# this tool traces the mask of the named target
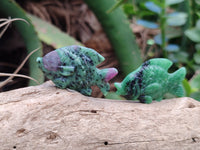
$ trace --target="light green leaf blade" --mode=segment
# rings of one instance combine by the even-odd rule
[[[182,84],[184,88],[185,97],[186,96],[190,96],[191,91],[191,87],[188,80],[186,79],[184,79],[182,83]]]
[[[195,1],[199,6],[200,4],[200,0],[195,0]]]
[[[37,17],[30,14],[28,16],[32,21],[34,25],[40,39],[41,40],[47,44],[53,46],[54,48],[58,48],[70,45],[82,45],[81,43],[74,39],[74,38],[63,32],[58,28],[55,26]]]
[[[185,24],[187,20],[187,16],[189,16],[185,13],[181,12],[177,12],[173,13],[167,15],[167,20],[166,21],[168,25],[173,26],[180,26]]]
[[[198,73],[190,80],[190,84],[193,90],[196,91],[200,91],[200,73]]]
[[[197,20],[196,24],[196,28],[200,30],[200,19],[198,20]]]
[[[195,92],[191,94],[190,97],[198,101],[200,101],[200,92]]]
[[[188,53],[181,51],[177,52],[174,52],[169,54],[168,57],[168,58],[174,62],[178,62],[187,63],[188,61],[188,55],[189,57]]]
[[[180,3],[184,1],[185,0],[165,0],[165,5],[172,5]]]
[[[200,53],[195,53],[194,55],[194,59],[197,64],[200,64]]]
[[[193,29],[189,29],[185,31],[185,35],[191,40],[194,42],[200,42],[200,30],[196,28],[191,28]]]
[[[195,45],[195,48],[199,54],[200,52],[200,43],[199,43]]]

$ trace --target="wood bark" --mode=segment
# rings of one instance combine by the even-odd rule
[[[120,149],[127,150],[171,150],[200,149],[200,103],[190,98],[183,98],[164,100],[150,104],[143,104],[131,101],[121,100],[109,100],[84,96],[74,91],[55,88],[52,82],[48,82],[38,86],[24,88],[2,93],[0,93],[0,150],[10,150],[14,149],[23,150],[107,150],[116,150]]]

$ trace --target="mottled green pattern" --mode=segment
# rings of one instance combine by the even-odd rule
[[[90,86],[96,85],[100,88],[104,95],[106,95],[110,88],[108,81],[112,78],[117,74],[117,70],[115,68],[111,68],[100,70],[96,68],[96,65],[100,64],[103,60],[104,62],[104,57],[92,49],[80,46],[77,46],[73,45],[75,46],[70,46],[61,48],[51,52],[42,58],[38,58],[37,61],[39,65],[39,66],[43,71],[47,77],[53,81],[57,87],[62,88],[68,88],[76,90],[80,92],[85,95],[91,95],[92,90]]]
[[[143,103],[151,103],[153,99],[154,100],[160,101],[166,93],[170,93],[176,96],[181,97],[184,95],[182,84],[183,79],[185,78],[186,72],[185,68],[183,67],[173,73],[168,73],[168,69],[171,67],[172,63],[170,60],[162,58],[155,58],[145,62],[145,63],[136,70],[131,73],[120,83],[115,83],[115,85],[117,89],[117,94],[125,96],[128,99],[134,100],[138,99]]]

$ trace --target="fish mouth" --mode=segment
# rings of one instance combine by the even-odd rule
[[[36,62],[39,64],[43,63],[42,62],[42,57],[37,57]]]
[[[43,62],[42,57],[37,57],[36,61],[38,64],[38,66],[41,70],[42,68],[42,66]]]

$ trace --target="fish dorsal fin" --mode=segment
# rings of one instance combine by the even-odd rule
[[[146,61],[150,63],[150,65],[155,65],[160,67],[166,70],[168,70],[172,65],[173,64],[172,61],[169,60],[164,58],[156,58],[152,59],[148,61]]]
[[[94,65],[96,66],[97,65],[104,61],[106,59],[104,57],[94,50],[90,48],[85,48],[87,47],[80,46],[81,50],[82,53],[92,60]]]
[[[72,55],[75,59],[75,57],[79,57],[80,59],[81,61],[81,59],[85,61],[88,61],[91,65],[95,65],[95,66],[99,64],[105,60],[105,58],[93,49],[81,46],[76,45],[72,45],[70,46],[69,46],[57,49],[58,53],[60,53],[61,58],[65,59],[65,55],[67,54],[71,56],[72,58]]]

